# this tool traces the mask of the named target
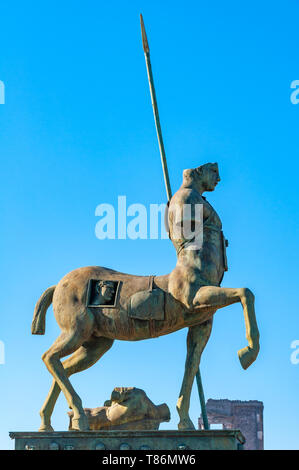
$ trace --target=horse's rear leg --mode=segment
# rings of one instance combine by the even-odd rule
[[[212,319],[211,319],[203,323],[189,328],[187,339],[187,356],[185,366],[185,371],[183,381],[180,392],[180,395],[177,404],[177,409],[180,419],[178,426],[178,429],[185,430],[194,430],[195,428],[189,416],[190,398],[192,387],[196,373],[197,373],[202,353],[210,336],[212,327]]]
[[[113,340],[101,337],[100,338],[92,337],[89,341],[85,342],[74,354],[63,362],[63,366],[67,377],[73,374],[85,370],[95,364],[103,355],[106,352],[110,349],[113,343]],[[48,395],[41,409],[40,414],[42,422],[39,431],[53,431],[51,424],[51,416],[56,402],[61,390],[55,379],[54,379]]]
[[[210,307],[215,310],[239,302],[242,304],[245,322],[246,332],[246,338],[248,342],[248,346],[238,351],[239,359],[243,368],[246,369],[254,362],[259,352],[259,332],[256,320],[254,304],[254,294],[247,288],[224,288],[212,286],[203,286],[197,293],[194,300],[194,305],[199,308],[206,307]]]
[[[64,394],[70,408],[72,408],[74,412],[74,417],[77,422],[78,429],[83,431],[88,430],[88,422],[83,410],[81,399],[75,391],[70,382],[66,374],[63,366],[60,360],[63,357],[73,353],[75,351],[80,347],[86,338],[82,339],[82,335],[78,332],[70,332],[72,333],[63,332],[57,339],[47,352],[42,357],[43,361]]]

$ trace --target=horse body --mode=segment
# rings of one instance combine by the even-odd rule
[[[76,318],[85,324],[88,320],[93,322],[92,335],[102,337],[119,340],[132,341],[137,341],[162,336],[176,331],[180,329],[204,322],[212,311],[203,308],[196,311],[188,309],[179,301],[174,298],[168,291],[169,275],[159,276],[154,277],[155,288],[164,292],[165,298],[163,320],[154,320],[151,329],[149,321],[130,318],[128,312],[130,299],[133,294],[144,291],[149,288],[149,276],[139,276],[123,273],[107,268],[96,266],[78,268],[68,274],[56,285],[53,297],[53,309],[56,320],[62,330],[67,331],[76,326]],[[120,290],[115,307],[98,308],[98,307],[86,307],[89,280],[98,280],[120,281]]]

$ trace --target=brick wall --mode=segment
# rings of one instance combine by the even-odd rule
[[[224,429],[237,429],[241,431],[246,440],[244,447],[247,450],[263,450],[264,446],[263,413],[263,402],[255,400],[246,401],[222,399],[219,400],[209,399],[206,404],[209,423],[210,425],[217,424],[222,424]],[[199,429],[204,428],[201,416],[198,421]]]

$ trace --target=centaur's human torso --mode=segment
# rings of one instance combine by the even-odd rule
[[[194,297],[199,288],[206,285],[220,286],[224,273],[227,269],[226,252],[226,248],[227,242],[223,236],[221,220],[217,213],[210,203],[196,189],[189,178],[188,184],[183,183],[182,187],[175,194],[171,200],[169,207],[169,235],[176,249],[178,258],[177,265],[173,272],[170,275],[170,290],[176,298],[186,304],[191,308]],[[185,237],[183,231],[181,231],[181,236],[177,237],[175,226],[179,223],[177,219],[179,214],[181,221],[183,206],[189,206],[193,209],[190,212],[193,223],[194,232],[202,231],[201,244],[197,247],[191,246],[194,242],[193,237]],[[201,218],[194,210],[195,205],[202,206]],[[196,232],[196,236],[200,235]]]

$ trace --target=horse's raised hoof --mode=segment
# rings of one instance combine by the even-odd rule
[[[77,431],[89,431],[89,427],[88,420],[85,414],[84,415],[78,418],[73,418],[72,420],[72,424],[71,426],[72,430]]]
[[[54,431],[53,427],[49,424],[50,425],[42,424],[39,429],[38,431],[41,432],[54,432]]]
[[[195,430],[195,427],[190,418],[182,420],[181,420],[178,425],[178,429],[182,431],[191,431]]]
[[[239,350],[238,353],[239,358],[242,368],[246,370],[256,359],[259,352],[259,347],[258,347],[254,349],[250,347],[246,347],[244,348]]]

